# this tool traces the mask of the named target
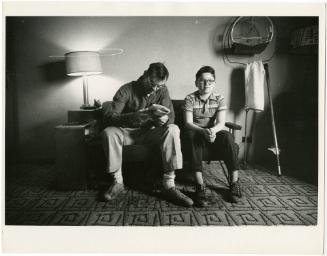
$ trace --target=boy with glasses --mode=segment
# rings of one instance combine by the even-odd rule
[[[175,176],[175,170],[182,168],[182,157],[178,125],[177,127],[174,123],[174,109],[166,86],[165,85],[169,75],[167,68],[161,63],[152,63],[144,73],[137,81],[133,81],[124,85],[116,92],[111,105],[108,109],[104,111],[105,120],[108,125],[103,132],[103,143],[104,149],[107,159],[107,173],[113,178],[113,182],[105,192],[103,196],[105,200],[109,201],[117,197],[124,189],[122,173],[122,149],[124,145],[139,144],[157,144],[160,148],[164,174],[162,180],[163,193],[173,202],[180,205],[187,206],[193,205],[193,201],[177,189],[174,182]]]
[[[195,84],[198,90],[188,95],[184,101],[184,117],[186,133],[186,143],[190,161],[191,171],[194,172],[196,184],[195,205],[200,207],[207,206],[208,203],[205,192],[205,185],[202,173],[202,151],[203,147],[208,147],[211,151],[220,156],[224,161],[228,169],[231,182],[229,193],[231,202],[237,202],[241,195],[240,185],[238,181],[238,153],[239,149],[232,135],[228,132],[224,130],[226,112],[227,108],[225,104],[223,96],[212,93],[215,86],[215,70],[209,66],[205,66],[197,70]]]

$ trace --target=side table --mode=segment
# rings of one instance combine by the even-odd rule
[[[69,110],[67,114],[68,122],[83,122],[96,121],[95,127],[95,132],[99,132],[100,127],[102,126],[102,109],[100,108],[96,109],[94,109],[88,110],[85,109]]]
[[[87,189],[87,156],[86,152],[85,139],[89,132],[90,123],[84,123],[86,124],[74,125],[70,125],[68,124],[55,127],[56,155],[56,188],[59,190],[82,190]]]

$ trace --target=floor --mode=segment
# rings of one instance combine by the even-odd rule
[[[96,190],[59,192],[49,188],[53,181],[55,172],[54,166],[49,164],[28,164],[11,166],[6,175],[6,188],[5,209],[6,225],[103,225],[118,226],[129,225],[152,226],[168,225],[181,226],[216,225],[317,225],[317,186],[286,176],[278,177],[273,173],[253,168],[249,170],[243,170],[239,173],[243,194],[242,200],[237,204],[229,203],[226,194],[227,190],[226,179],[218,162],[213,162],[209,164],[204,163],[205,177],[207,183],[210,206],[203,208],[187,208],[174,205],[162,198],[158,192],[148,193],[129,188],[117,199],[111,203],[102,202],[97,199],[98,194]],[[179,178],[178,187],[192,197],[194,189],[189,182]]]

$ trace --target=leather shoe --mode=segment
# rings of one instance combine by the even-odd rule
[[[124,189],[125,189],[123,184],[115,182],[113,182],[108,189],[104,192],[103,196],[105,201],[110,201],[116,198],[120,193],[124,191]]]
[[[200,207],[205,207],[209,205],[205,192],[205,185],[203,184],[198,184],[196,185],[195,198],[195,203],[194,201],[195,206]]]
[[[175,187],[171,187],[173,188],[163,190],[163,193],[167,198],[169,200],[173,203],[177,205],[179,205],[187,207],[191,207],[193,204],[193,200],[184,194]]]
[[[230,195],[230,199],[232,203],[237,203],[239,198],[243,197],[242,196],[240,185],[239,181],[236,181],[231,184],[229,193]]]

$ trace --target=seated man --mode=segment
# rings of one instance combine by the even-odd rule
[[[240,185],[238,181],[238,146],[234,141],[233,136],[228,132],[224,130],[225,118],[227,106],[225,105],[224,98],[220,95],[212,93],[215,86],[215,70],[209,66],[205,66],[197,70],[195,84],[198,90],[190,94],[185,98],[184,105],[184,115],[186,134],[186,143],[190,161],[191,171],[195,173],[196,188],[195,205],[202,207],[208,205],[205,193],[205,186],[202,174],[202,151],[203,147],[207,147],[213,152],[223,159],[227,167],[231,179],[230,192],[230,198],[232,202],[237,202],[237,198],[241,197]]]
[[[167,68],[161,63],[152,63],[144,73],[137,81],[133,81],[122,86],[116,93],[110,108],[104,112],[106,121],[111,125],[103,130],[103,143],[107,161],[107,171],[114,181],[104,193],[104,199],[108,201],[114,199],[124,188],[122,173],[122,149],[124,145],[139,144],[157,144],[160,148],[164,174],[162,179],[163,193],[173,202],[185,206],[193,206],[193,201],[177,189],[174,182],[175,178],[175,170],[182,168],[182,157],[180,141],[180,132],[178,127],[174,124],[174,109],[166,86],[165,85],[169,75]]]

